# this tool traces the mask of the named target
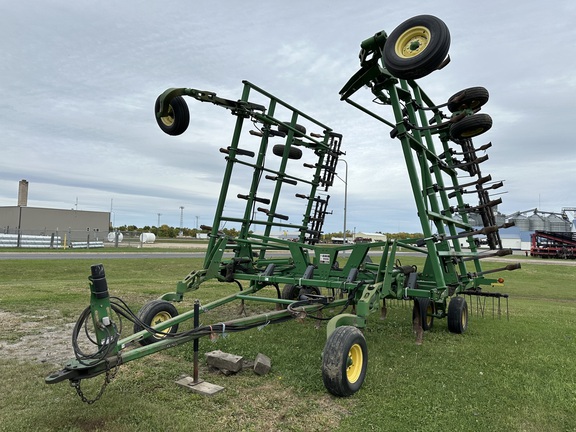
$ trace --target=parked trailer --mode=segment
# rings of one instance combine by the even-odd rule
[[[572,232],[562,232],[540,231],[536,230],[531,236],[531,246],[530,255],[534,257],[549,258],[572,259],[576,259],[576,233]]]
[[[169,88],[157,98],[155,109],[158,126],[169,135],[181,135],[188,127],[190,115],[184,96],[223,107],[237,117],[230,145],[221,148],[226,164],[212,227],[200,227],[211,233],[202,269],[192,271],[177,284],[174,290],[146,304],[135,316],[121,300],[110,296],[103,265],[93,265],[89,279],[91,305],[81,314],[73,334],[76,357],[61,369],[45,378],[48,384],[69,380],[83,400],[87,401],[80,388],[81,380],[105,373],[104,388],[119,365],[189,341],[197,342],[200,337],[224,331],[228,333],[335,310],[327,323],[327,338],[322,357],[322,377],[327,391],[338,396],[350,396],[361,388],[367,371],[368,349],[363,333],[370,313],[386,314],[386,300],[413,300],[413,320],[418,333],[431,329],[434,319],[447,318],[449,331],[464,334],[469,324],[465,295],[487,295],[483,288],[501,284],[502,280],[489,277],[492,272],[521,268],[517,263],[493,270],[482,270],[481,258],[511,254],[502,247],[498,229],[492,208],[501,201],[490,199],[489,191],[503,186],[479,171],[490,143],[477,148],[471,140],[490,128],[492,121],[488,115],[477,113],[488,100],[488,90],[478,87],[462,90],[440,104],[435,104],[415,81],[447,64],[450,36],[446,25],[436,17],[425,15],[406,20],[388,36],[383,30],[361,43],[360,69],[340,91],[341,98],[380,123],[374,134],[379,137],[382,123],[402,148],[424,238],[326,246],[319,242],[330,199],[328,193],[337,171],[343,136],[328,126],[248,81],[244,81],[240,100],[222,99],[216,93],[189,88]],[[208,325],[198,325],[198,315],[234,301],[266,302],[278,306],[274,311]],[[238,285],[239,292],[181,313],[175,307],[188,292],[199,289],[206,280]],[[89,355],[78,349],[77,337],[91,317],[98,349]],[[390,107],[393,116],[390,120],[351,98],[362,89],[369,89],[376,108]],[[422,269],[400,265],[397,252],[400,248],[421,254],[426,260]],[[120,339],[117,322],[121,316],[134,321],[134,334]],[[281,240],[270,235],[282,229],[299,232],[297,241]],[[484,226],[475,230],[467,218],[470,212],[480,213]],[[476,248],[476,237],[486,236],[490,250],[482,253]],[[221,227],[237,226],[238,236],[233,238],[222,233]],[[179,332],[178,325],[193,318],[195,326],[191,330]],[[259,292],[272,288],[277,295],[273,299]],[[478,196],[478,203],[467,204],[466,196]],[[368,254],[380,254],[380,260],[373,263]],[[462,174],[471,177],[465,184],[459,181]],[[129,349],[135,342],[142,346]],[[463,250],[461,240],[469,244]]]

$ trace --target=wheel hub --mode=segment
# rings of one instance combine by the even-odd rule
[[[395,47],[395,51],[398,56],[405,59],[412,58],[418,55],[426,49],[430,42],[431,35],[429,30],[425,27],[421,26],[417,26],[407,30],[397,40]]]

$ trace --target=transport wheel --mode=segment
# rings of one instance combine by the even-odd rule
[[[434,321],[435,303],[431,299],[425,298],[415,298],[414,301],[412,318],[414,322],[414,320],[419,313],[421,320],[421,325],[423,330],[426,331],[432,329]]]
[[[450,137],[454,140],[468,139],[479,135],[489,130],[492,126],[492,118],[487,114],[473,114],[463,118],[450,126]]]
[[[182,134],[187,128],[189,124],[190,116],[188,107],[183,97],[181,96],[177,96],[169,101],[168,110],[168,115],[156,119],[157,123],[162,131],[169,135],[173,135],[174,136]],[[158,97],[155,104],[155,114],[159,112],[160,108],[160,98]]]
[[[303,126],[299,124],[295,124],[294,127],[298,132],[294,132],[294,136],[297,137],[301,137],[306,134],[306,128]],[[279,124],[278,127],[278,131],[287,134],[291,130],[284,124]]]
[[[464,297],[457,296],[452,298],[449,303],[448,308],[448,312],[447,316],[448,322],[448,328],[450,332],[458,334],[462,334],[466,331],[468,324],[468,312],[467,305],[466,301]]]
[[[342,326],[335,329],[328,339],[323,352],[323,360],[322,369],[323,381],[326,388],[330,393],[336,396],[350,396],[360,389],[364,381],[367,369],[368,354],[366,342],[364,336],[360,330],[352,326]]]
[[[453,95],[448,99],[447,106],[448,110],[452,113],[468,109],[473,110],[478,109],[489,101],[489,91],[483,87],[472,87],[463,90]]]
[[[291,159],[297,160],[301,158],[302,156],[302,150],[298,148],[294,147],[290,147],[288,158]],[[282,157],[284,153],[284,150],[286,146],[282,144],[278,144],[273,146],[273,153],[278,156]]]
[[[409,19],[398,26],[389,36],[384,46],[383,59],[384,65],[393,76],[402,79],[416,79],[426,76],[438,68],[446,58],[450,47],[450,33],[445,23],[436,17],[429,15],[421,15]]]
[[[170,319],[178,315],[177,309],[172,303],[162,300],[154,300],[144,305],[137,315],[138,319],[143,323],[149,326],[154,326]],[[148,345],[159,341],[165,338],[167,335],[159,334],[154,334],[138,342],[142,345]],[[172,334],[177,332],[178,328],[178,323],[172,326],[163,330],[162,333]],[[138,323],[134,323],[134,333],[137,333],[145,328]]]

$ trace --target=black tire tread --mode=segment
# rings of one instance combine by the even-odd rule
[[[322,369],[323,381],[326,389],[332,394],[336,396],[349,396],[359,390],[363,383],[365,378],[367,368],[368,356],[366,341],[363,334],[358,328],[351,326],[342,326],[335,329],[328,339],[323,352],[323,362]],[[361,346],[363,353],[363,362],[361,374],[357,381],[353,383],[348,382],[346,375],[346,364],[349,350],[356,342]]]
[[[489,130],[492,126],[492,118],[487,114],[473,114],[464,117],[457,122],[451,125],[450,130],[450,135],[453,140],[469,139],[479,135]]]
[[[487,89],[483,87],[472,87],[463,90],[453,95],[448,99],[447,106],[448,110],[453,113],[467,109],[478,109],[489,101],[489,93]]]
[[[147,325],[151,325],[152,318],[160,312],[165,311],[170,313],[173,318],[178,315],[177,310],[173,304],[164,300],[157,299],[146,303],[139,311],[137,315],[140,321],[141,321]],[[152,335],[138,342],[142,345],[148,345],[163,339]],[[145,329],[138,323],[134,323],[134,334]],[[178,324],[175,324],[170,328],[169,333],[176,333],[178,329]]]

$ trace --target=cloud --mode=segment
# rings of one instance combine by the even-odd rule
[[[572,185],[575,154],[572,143],[572,106],[576,83],[571,74],[576,57],[569,42],[575,38],[573,2],[559,1],[553,7],[532,0],[519,5],[492,1],[477,4],[438,2],[432,11],[417,1],[406,1],[400,9],[381,2],[367,7],[342,1],[292,2],[285,4],[261,4],[172,1],[169,7],[159,2],[77,2],[31,0],[0,5],[0,73],[2,77],[0,115],[0,205],[15,205],[18,179],[30,180],[29,205],[62,208],[75,207],[103,211],[113,210],[116,224],[153,225],[161,212],[164,223],[179,226],[180,206],[185,206],[184,220],[193,227],[197,215],[202,223],[211,224],[225,164],[224,155],[217,150],[230,144],[235,119],[227,110],[187,98],[191,114],[190,129],[180,137],[165,136],[156,125],[152,109],[157,96],[168,87],[189,87],[213,91],[224,98],[239,99],[245,78],[343,134],[343,146],[349,166],[347,225],[361,231],[416,231],[419,223],[399,142],[389,138],[389,128],[339,100],[338,91],[359,66],[358,55],[361,41],[383,29],[390,33],[397,24],[414,15],[430,12],[445,20],[452,34],[451,63],[444,69],[420,80],[432,100],[442,103],[462,88],[481,85],[489,89],[491,98],[484,110],[493,117],[494,127],[477,142],[493,141],[485,172],[507,181],[502,210],[508,213],[541,205],[549,212],[576,205]],[[344,183],[337,180],[331,194],[332,217],[327,220],[326,230],[339,230],[343,222]],[[247,188],[245,180],[240,179],[233,184],[234,194]],[[388,109],[374,106],[382,116],[391,117]],[[369,91],[360,91],[359,97],[370,99]],[[232,210],[242,202],[229,202]]]

